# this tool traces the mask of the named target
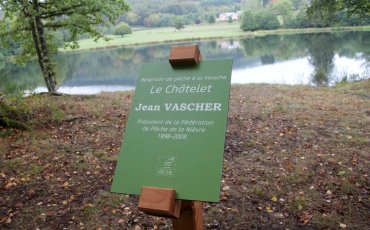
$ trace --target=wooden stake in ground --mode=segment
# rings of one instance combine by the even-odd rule
[[[202,204],[200,201],[178,200],[176,198],[176,191],[173,189],[149,187],[142,187],[138,208],[142,211],[148,214],[157,216],[173,218],[173,230],[203,230]],[[189,46],[179,46],[171,48],[169,61],[173,68],[182,66],[195,65],[200,61],[201,55],[197,45],[193,45]]]
[[[172,189],[149,187],[142,187],[138,208],[142,211],[150,215],[173,218],[173,230],[203,230],[202,203],[198,201],[178,200],[176,198],[176,191]]]

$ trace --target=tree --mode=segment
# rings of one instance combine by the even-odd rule
[[[231,16],[229,17],[228,18],[228,23],[233,23],[233,20]]]
[[[178,17],[179,18],[175,18],[173,25],[177,30],[181,30],[181,29],[185,28],[185,24],[183,19]]]
[[[245,31],[254,31],[258,28],[257,19],[256,21],[256,16],[250,11],[245,11],[242,16],[240,28]]]
[[[121,35],[122,37],[127,34],[131,34],[132,32],[131,28],[130,27],[127,23],[123,22],[119,23],[115,28],[114,33],[116,35]]]
[[[294,10],[301,10],[302,8],[306,8],[307,6],[307,1],[305,0],[292,0],[292,5],[293,3]]]
[[[258,23],[258,29],[262,29],[271,30],[280,28],[280,24],[276,16],[270,12],[266,10],[264,10],[257,14],[257,20],[256,20]]]
[[[215,23],[215,16],[214,15],[210,15],[208,18],[208,23],[211,24]]]
[[[125,13],[125,19],[126,19],[125,21],[131,25],[137,25],[139,20],[139,17],[137,13],[130,11],[129,13],[128,11],[126,15]]]
[[[259,10],[263,8],[264,2],[261,0],[243,0],[242,3],[244,5],[245,9],[246,9],[250,10],[255,11]]]
[[[271,30],[280,28],[280,24],[278,20],[276,15],[267,10],[263,10],[256,13],[252,13],[251,11],[247,11],[243,13],[240,28],[244,30],[245,31],[252,31],[260,29],[267,30]]]
[[[307,14],[311,17],[316,17],[319,13],[323,19],[328,21],[333,19],[336,13],[344,11],[348,17],[355,15],[358,15],[360,18],[365,19],[370,17],[370,0],[312,0],[311,5],[307,10]]]
[[[272,11],[276,13],[276,15],[280,15],[282,17],[283,23],[284,25],[286,21],[286,19],[293,9],[293,5],[291,1],[289,0],[281,0],[272,5]]]
[[[53,54],[57,52],[57,48],[53,43],[51,32],[60,29],[65,29],[69,31],[71,39],[70,47],[75,48],[78,46],[77,40],[79,34],[87,34],[96,39],[104,37],[97,29],[95,25],[108,24],[113,23],[118,16],[129,9],[124,0],[108,0],[104,1],[94,0],[65,0],[61,1],[51,0],[0,0],[0,7],[4,13],[4,20],[0,21],[0,37],[10,35],[13,39],[21,44],[23,53],[21,61],[25,61],[37,55],[38,62],[46,85],[49,92],[55,93],[57,89],[55,65],[53,59]]]
[[[145,17],[143,22],[144,26],[149,27],[153,27],[158,26],[161,18],[161,15],[159,14],[150,14],[150,16],[149,14],[146,18]]]
[[[265,7],[272,2],[270,1],[272,0],[262,0],[263,7]]]

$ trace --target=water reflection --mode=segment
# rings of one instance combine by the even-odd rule
[[[310,74],[313,70],[313,68],[310,64],[308,58],[297,58],[297,59],[278,62],[273,64],[265,65],[261,62],[261,65],[253,67],[233,70],[232,77],[232,83],[244,84],[247,83],[260,83],[281,84],[285,84],[298,85],[305,84],[305,85],[310,83]]]
[[[66,94],[71,94],[75,95],[79,94],[84,95],[88,95],[97,94],[102,92],[106,92],[125,91],[134,90],[135,88],[134,86],[118,85],[93,85],[89,86],[65,86],[59,87],[58,92]],[[46,87],[38,87],[32,91],[26,91],[26,95],[33,93],[44,92],[48,91]]]
[[[232,83],[236,84],[255,83],[285,84],[292,85],[314,85],[318,86],[329,85],[329,80],[334,83],[342,80],[342,76],[353,76],[359,74],[359,70],[367,69],[363,67],[364,62],[362,58],[358,59],[353,59],[345,57],[341,57],[336,54],[332,60],[333,67],[330,69],[331,75],[318,75],[316,71],[323,70],[321,66],[316,67],[311,64],[311,59],[307,57],[284,61],[268,65],[264,65],[261,60],[261,65],[253,67],[233,70]],[[369,74],[367,70],[367,76]]]
[[[232,83],[267,83],[290,84],[308,84],[320,86],[327,86],[346,77],[355,76],[362,76],[369,77],[370,45],[370,32],[352,32],[350,33],[332,34],[326,33],[278,36],[278,35],[237,40],[219,40],[202,42],[198,42],[204,59],[210,59],[233,58],[233,64]],[[170,44],[165,45],[158,45],[85,52],[61,54],[57,55],[59,91],[74,94],[92,94],[104,91],[120,91],[134,88],[140,67],[143,63],[152,62],[166,62],[169,54]],[[1,91],[6,93],[17,88],[23,91],[46,91],[38,66],[34,63],[30,63],[23,67],[3,62],[0,66]]]
[[[320,86],[326,86],[329,84],[332,71],[334,67],[333,58],[335,54],[336,40],[333,34],[316,34],[310,37],[310,39],[306,39],[308,47],[309,57],[310,62],[314,68],[312,75],[312,81],[315,85]]]

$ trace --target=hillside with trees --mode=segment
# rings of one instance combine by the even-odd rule
[[[128,3],[131,9],[128,13],[122,16],[121,19],[127,22],[132,26],[158,27],[165,26],[172,26],[176,18],[181,18],[185,24],[196,24],[208,22],[210,18],[215,16],[223,12],[234,12],[240,10],[242,4],[240,0],[201,0],[195,1],[187,0],[183,1],[177,0],[173,1],[159,0],[153,0],[149,1],[141,0],[129,0]]]
[[[247,17],[251,14],[256,18],[251,22],[258,20],[260,25],[256,29],[296,28],[336,26],[356,26],[370,24],[369,11],[369,3],[366,1],[360,1],[357,3],[347,3],[343,4],[339,1],[283,0],[187,0],[183,1],[177,0],[173,1],[159,0],[152,0],[148,1],[140,0],[136,1],[130,0],[126,2],[130,5],[131,10],[118,19],[126,22],[132,26],[156,27],[173,26],[176,20],[182,20],[185,25],[189,24],[212,23],[217,22],[220,15],[224,13],[239,12],[248,12]],[[310,9],[311,16],[307,18],[307,9]],[[279,25],[275,22],[279,20]],[[331,4],[334,8],[330,9]]]

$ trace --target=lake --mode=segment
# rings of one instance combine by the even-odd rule
[[[232,84],[259,83],[301,85],[329,86],[343,80],[348,81],[369,78],[370,74],[370,32],[343,32],[341,33],[324,33],[285,35],[278,35],[241,39],[198,41],[133,47],[91,51],[63,53],[58,54],[56,58],[57,62],[59,91],[63,93],[74,94],[94,94],[104,91],[118,91],[134,89],[140,67],[143,63],[152,62],[167,62],[171,45],[198,44],[204,59],[216,59],[233,58]],[[39,68],[35,62],[31,62],[23,66],[2,62],[0,66],[0,77],[1,81],[0,92],[9,93],[15,90],[19,90],[23,92],[41,92],[46,90]]]

